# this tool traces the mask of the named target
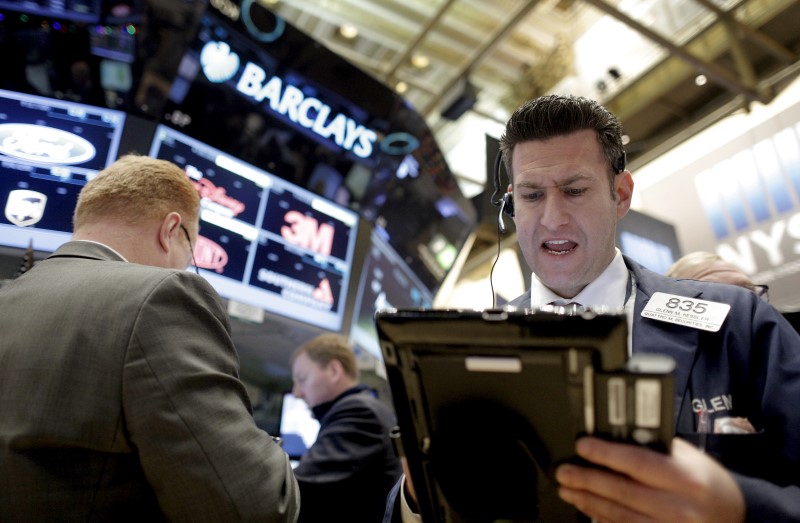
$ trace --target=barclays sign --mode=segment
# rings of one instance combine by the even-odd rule
[[[234,88],[242,95],[269,106],[272,111],[323,138],[332,141],[342,148],[351,152],[361,158],[369,158],[374,151],[378,136],[376,132],[363,126],[347,115],[333,110],[332,107],[315,97],[308,96],[298,87],[284,83],[283,79],[277,76],[270,77],[262,67],[252,62],[246,62]],[[200,62],[204,74],[210,82],[221,83],[233,79],[240,71],[240,57],[224,42],[212,41],[205,44],[200,54]]]

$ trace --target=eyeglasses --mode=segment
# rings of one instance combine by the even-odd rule
[[[179,224],[184,233],[189,244],[191,254],[192,264],[194,267],[197,274],[199,275],[199,269],[196,262],[194,254],[194,247],[190,238],[188,231],[183,224]]]
[[[753,285],[751,289],[759,298],[765,301],[769,302],[769,286],[765,285]]]

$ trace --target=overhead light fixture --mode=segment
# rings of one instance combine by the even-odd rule
[[[359,33],[358,29],[354,25],[348,24],[344,24],[339,27],[338,31],[340,35],[344,38],[348,40],[352,40],[356,38]]]
[[[408,90],[408,86],[406,82],[400,81],[395,85],[395,91],[400,94],[404,93]]]
[[[466,78],[461,78],[450,91],[443,96],[442,101],[444,108],[440,113],[443,118],[450,120],[456,120],[473,107],[477,101],[477,88]]]
[[[621,137],[621,141],[623,145],[628,145],[630,142],[630,136],[626,134],[623,134]]]
[[[707,78],[706,76],[702,74],[698,74],[695,78],[695,84],[699,86],[704,86],[707,82]]]
[[[410,57],[410,62],[413,67],[417,69],[425,69],[430,65],[430,61],[428,57],[422,54],[415,53]]]

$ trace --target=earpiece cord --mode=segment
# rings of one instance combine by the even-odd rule
[[[503,191],[501,190],[499,177],[500,171],[500,167],[502,159],[502,155],[499,151],[495,158],[493,174],[492,181],[493,179],[493,192],[490,200],[493,205],[499,205],[502,198],[498,198]]]
[[[490,286],[492,294],[492,309],[496,308],[496,294],[494,290],[493,281],[493,276],[494,270],[499,258],[501,251],[501,239],[500,222],[499,219],[496,227],[497,235],[497,254],[495,259],[491,266],[489,279],[490,281]]]
[[[498,198],[502,192],[500,182],[500,170],[502,158],[502,154],[499,150],[495,157],[492,180],[494,189],[490,200],[493,205],[500,207],[496,226],[497,238],[497,254],[495,259],[491,266],[489,279],[490,281],[490,287],[492,294],[492,308],[496,308],[496,294],[494,290],[493,279],[494,270],[499,258],[501,250],[501,234],[505,233],[505,228],[503,224],[502,217],[505,205],[505,201],[502,197]]]

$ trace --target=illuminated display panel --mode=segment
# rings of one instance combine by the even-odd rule
[[[326,329],[337,331],[341,329],[356,239],[358,217],[355,213],[168,127],[161,125],[157,128],[149,156],[170,160],[184,169],[201,196],[200,233],[195,250],[196,261],[203,274],[222,296]]]
[[[298,398],[288,392],[283,394],[281,408],[279,430],[279,434],[283,440],[283,448],[292,459],[299,459],[316,440],[320,426],[319,421],[314,418],[312,412],[304,400]]]
[[[396,93],[326,49],[289,24],[276,20],[268,39],[248,25],[244,10],[240,19],[231,20],[211,5],[200,21],[197,33],[183,54],[166,101],[162,122],[222,151],[358,212],[368,223],[386,223],[389,241],[430,289],[438,286],[451,266],[429,247],[436,238],[458,250],[475,222],[474,207],[461,193],[425,120]]]
[[[353,344],[382,359],[373,314],[380,308],[431,308],[433,296],[395,250],[380,236],[379,228],[371,232],[371,244],[361,273],[350,334]]]
[[[0,238],[3,245],[26,248],[31,241],[36,250],[53,251],[70,238],[72,231],[72,216],[78,194],[87,181],[116,159],[125,119],[123,112],[43,97],[0,90],[0,206],[3,210],[0,220]]]
[[[16,10],[23,10],[27,13],[48,16],[57,16],[62,18],[80,22],[95,23],[100,22],[101,4],[100,0],[27,0],[23,1],[17,0],[0,0],[0,8]]]

